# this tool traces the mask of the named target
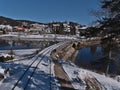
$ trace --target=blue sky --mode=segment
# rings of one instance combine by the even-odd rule
[[[91,9],[95,9],[99,8],[99,0],[0,0],[0,16],[6,16],[15,19],[21,19],[37,21],[45,23],[55,21],[73,21],[82,24],[90,24],[91,21],[95,19],[95,17],[91,16],[89,12]]]

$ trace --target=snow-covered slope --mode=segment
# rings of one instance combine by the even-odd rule
[[[116,80],[112,78],[108,77],[107,77],[104,75],[99,74],[88,70],[77,67],[77,66],[70,62],[66,63],[64,61],[62,65],[64,70],[65,71],[69,78],[72,83],[72,85],[73,85],[75,89],[80,90],[84,90],[89,87],[86,85],[94,85],[97,87],[91,87],[92,89],[89,90],[93,90],[95,89],[94,88],[98,88],[94,90],[119,90],[120,90],[120,82],[119,82]]]

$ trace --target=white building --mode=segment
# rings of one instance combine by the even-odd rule
[[[8,31],[12,31],[13,27],[9,25],[0,25],[0,29],[3,30]]]

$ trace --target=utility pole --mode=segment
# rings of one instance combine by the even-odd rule
[[[53,24],[53,25],[55,28],[55,35],[54,40],[56,43],[56,38],[57,36],[56,35],[57,27],[61,25],[59,24]]]
[[[110,65],[111,57],[111,50],[109,51],[108,60],[109,58],[107,67],[106,72],[106,77],[108,74]]]
[[[10,54],[13,55],[13,44],[12,37],[11,35],[9,43],[10,45]]]

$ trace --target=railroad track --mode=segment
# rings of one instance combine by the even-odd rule
[[[32,60],[32,61],[29,65],[24,72],[16,82],[11,89],[12,90],[17,90],[18,87],[21,86],[22,86],[23,90],[25,90],[28,84],[35,72],[37,68],[43,59],[46,55],[47,54],[56,48],[63,44],[64,43],[60,43],[53,45],[47,48],[40,52],[35,56],[34,60]],[[24,86],[23,84],[21,85],[21,82],[24,82]]]

